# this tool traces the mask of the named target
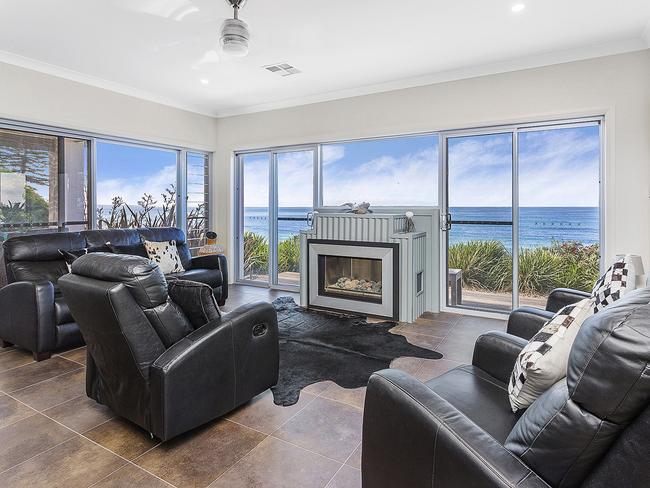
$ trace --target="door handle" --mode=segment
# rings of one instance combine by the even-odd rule
[[[442,217],[441,228],[442,231],[448,231],[451,229],[452,225],[452,217],[450,213],[447,213]]]

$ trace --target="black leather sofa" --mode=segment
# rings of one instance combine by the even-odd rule
[[[86,386],[88,396],[109,407],[117,414],[135,423],[162,440],[167,440],[224,414],[277,383],[279,362],[278,332],[276,312],[270,304],[262,302],[245,305],[228,314],[220,314],[211,290],[207,285],[181,280],[167,282],[157,265],[142,257],[97,253],[80,257],[72,265],[72,272],[60,278],[59,285],[87,343],[87,363]]]
[[[527,340],[509,333],[491,332],[479,337],[475,345],[472,364],[458,367],[424,384],[400,370],[385,370],[372,375],[368,385],[363,419],[362,474],[364,488],[476,487],[633,488],[647,487],[650,482],[650,300],[650,287],[634,291],[587,320],[582,326],[571,350],[566,378],[555,384],[521,414],[514,414],[510,408],[506,386],[516,358]]]
[[[143,228],[139,229],[115,229],[29,235],[13,237],[3,243],[5,263],[8,285],[0,289],[0,337],[3,347],[14,344],[33,352],[36,361],[49,358],[53,350],[83,344],[82,337],[65,300],[59,292],[58,279],[68,273],[67,264],[58,250],[73,251],[87,249],[91,252],[108,251],[107,242],[124,252],[146,253],[141,242],[142,238],[152,241],[175,240],[185,272],[168,276],[169,279],[180,278],[208,284],[213,290],[215,297],[220,305],[224,304],[228,295],[228,270],[225,255],[215,255],[192,257],[182,230],[175,228]]]

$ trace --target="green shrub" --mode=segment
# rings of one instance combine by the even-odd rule
[[[530,248],[522,249],[519,254],[519,289],[521,293],[528,295],[546,295],[555,288],[562,285],[561,280],[564,264],[561,257],[547,248]]]
[[[522,248],[519,254],[519,289],[522,294],[544,296],[557,287],[567,287],[586,291],[590,291],[599,275],[599,245],[585,245],[576,242],[554,243],[550,247]],[[449,246],[448,256],[450,268],[458,268],[463,270],[463,283],[466,288],[497,292],[512,292],[512,254],[498,241],[469,241]]]
[[[509,254],[501,242],[497,241],[470,241],[450,246],[448,254],[449,267],[463,270],[462,280],[464,285],[470,288],[489,290],[498,290],[503,286],[502,279],[504,262],[508,260]]]
[[[267,239],[263,236],[249,231],[244,231],[244,244],[243,248],[244,260],[244,275],[250,279],[254,279],[256,275],[260,274],[264,275],[268,274],[269,256],[269,247]]]
[[[564,243],[553,243],[551,250],[560,256],[564,265],[562,268],[562,274],[559,280],[562,286],[590,292],[599,275],[599,269],[600,253],[598,244],[586,245],[576,242],[566,242]]]
[[[300,237],[297,235],[279,243],[278,250],[278,273],[287,272],[299,272],[300,254]]]

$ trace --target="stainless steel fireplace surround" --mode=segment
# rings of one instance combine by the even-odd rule
[[[319,239],[308,239],[308,292],[309,306],[331,310],[356,312],[395,320],[399,320],[399,245],[394,243],[358,242]]]

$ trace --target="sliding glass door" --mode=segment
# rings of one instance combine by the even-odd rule
[[[512,252],[513,248],[513,208],[512,187],[513,165],[513,133],[473,134],[452,136],[445,138],[447,161],[447,190],[446,194],[447,212],[446,235],[447,253],[447,304],[452,307],[464,307],[495,311],[507,311],[511,309],[513,298]]]
[[[300,240],[300,230],[308,227],[308,216],[314,207],[314,174],[317,154],[313,147],[239,154],[237,158],[238,166],[239,208],[239,249],[238,267],[239,280],[282,288],[295,288],[299,286]]]
[[[276,205],[274,237],[277,244],[273,246],[274,254],[273,284],[299,287],[300,279],[299,271],[300,255],[300,230],[308,227],[308,214],[313,211],[314,203],[314,175],[315,153],[314,149],[294,151],[286,151],[275,153],[275,159],[276,197],[277,201]]]
[[[442,225],[446,268],[443,272],[444,303],[447,307],[497,312],[507,312],[520,305],[544,307],[547,295],[553,288],[562,287],[590,290],[598,276],[600,264],[600,212],[601,120],[508,127],[498,131],[448,133],[443,135],[444,146]]]
[[[600,252],[600,186],[601,126],[597,123],[564,126],[528,128],[518,131],[519,231],[519,305],[544,306],[547,294],[556,286],[590,291],[599,276]]]
[[[240,204],[239,267],[239,279],[252,282],[269,283],[270,271],[269,245],[270,227],[269,185],[271,165],[271,153],[261,153],[243,154],[239,156],[239,170]]]

